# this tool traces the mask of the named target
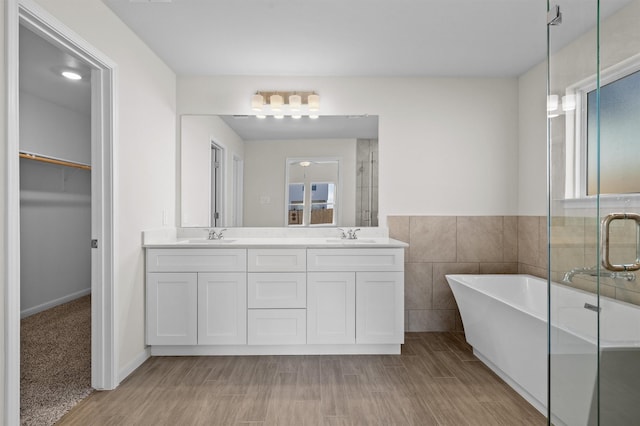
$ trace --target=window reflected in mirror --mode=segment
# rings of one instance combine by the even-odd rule
[[[324,183],[311,183],[311,210],[310,225],[324,224],[333,225],[335,224],[334,218],[335,194],[335,183],[331,182]]]
[[[289,183],[289,188],[288,195],[289,193],[288,216],[288,225],[303,225],[304,199],[304,183]]]

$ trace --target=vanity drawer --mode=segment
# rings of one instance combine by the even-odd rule
[[[179,249],[147,249],[147,263],[146,267],[148,272],[241,272],[246,271],[246,249],[210,249],[188,248],[183,248]]]
[[[306,308],[306,273],[248,273],[248,308]]]
[[[307,252],[307,271],[351,271],[355,272],[366,271],[404,271],[404,248],[348,248],[346,249],[309,249]]]
[[[306,344],[306,309],[250,309],[248,312],[248,345],[281,345],[279,344],[293,345]]]
[[[248,249],[248,272],[306,272],[306,249]]]

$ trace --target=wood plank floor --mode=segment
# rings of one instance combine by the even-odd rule
[[[152,357],[113,391],[95,392],[73,409],[57,424],[62,425],[159,425],[329,426],[456,425],[546,425],[546,419],[472,355],[461,333],[407,333],[402,355],[330,356]]]

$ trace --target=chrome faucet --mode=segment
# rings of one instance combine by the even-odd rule
[[[222,240],[224,237],[223,232],[227,230],[226,228],[216,232],[215,227],[214,229],[210,229],[208,235],[207,239],[212,240]]]
[[[357,232],[360,231],[360,228],[346,230],[341,228],[337,228],[340,232],[340,238],[342,239],[346,239],[353,240],[357,239]]]
[[[627,281],[635,281],[636,277],[634,273],[630,272],[615,272],[609,271],[605,269],[598,269],[596,266],[587,268],[578,267],[566,272],[563,278],[563,282],[568,283],[572,283],[572,280],[575,275],[579,275],[598,276],[607,278],[618,279],[623,279]]]

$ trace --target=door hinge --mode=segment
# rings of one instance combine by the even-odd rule
[[[214,215],[214,219],[219,219],[220,217],[220,216],[219,212],[215,212]]]
[[[92,239],[91,242],[91,248],[97,249],[98,247],[98,240],[96,239]]]

